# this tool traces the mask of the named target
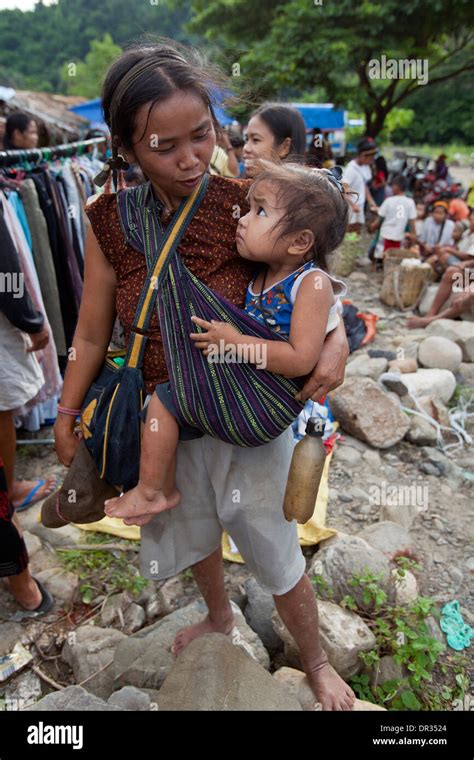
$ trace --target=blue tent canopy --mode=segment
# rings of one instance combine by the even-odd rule
[[[335,110],[332,104],[295,103],[294,103],[290,104],[299,111],[303,117],[307,129],[318,127],[324,130],[329,130],[344,129],[347,124],[347,112],[343,110]]]
[[[108,127],[105,122],[102,110],[101,99],[99,98],[94,99],[70,108],[71,111],[89,120],[91,129],[100,129],[107,133],[109,132]]]
[[[108,133],[108,128],[104,120],[104,119],[100,97],[75,106],[68,109],[73,112],[87,119],[91,122],[90,127],[92,129],[100,129]],[[214,104],[214,108],[218,121],[222,126],[226,126],[232,122],[232,118],[227,114],[223,108],[218,105]]]

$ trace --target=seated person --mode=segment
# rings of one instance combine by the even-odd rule
[[[453,245],[453,238],[454,222],[448,218],[448,205],[446,201],[438,201],[434,204],[432,214],[425,219],[422,225],[420,233],[416,240],[420,245],[422,255],[433,267],[437,272],[436,267],[438,263],[436,252],[436,246]]]
[[[424,327],[432,321],[442,318],[454,318],[468,311],[474,312],[474,209],[469,216],[470,225],[469,229],[465,231],[459,243],[456,253],[457,263],[448,266],[443,275],[433,303],[426,316],[415,316],[407,319],[407,327],[412,328]],[[441,310],[453,292],[457,293],[450,304],[445,310]]]

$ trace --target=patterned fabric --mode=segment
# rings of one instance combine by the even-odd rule
[[[248,314],[261,323],[266,325],[283,336],[288,337],[290,333],[291,318],[298,288],[303,278],[311,272],[321,272],[330,279],[335,293],[339,296],[344,295],[347,291],[345,284],[317,267],[313,261],[309,261],[283,279],[264,290],[260,300],[260,293],[253,292],[255,277],[249,285],[246,294],[245,310]],[[326,330],[326,334],[337,326],[339,319],[337,311],[338,304],[336,300],[330,308]]]
[[[211,362],[194,345],[188,335],[196,329],[190,317],[196,315],[208,320],[215,319],[231,323],[242,333],[268,339],[282,339],[222,296],[212,290],[185,266],[178,251],[171,258],[159,289],[158,308],[163,342],[174,404],[177,410],[179,423],[191,425],[216,438],[239,446],[260,446],[279,436],[299,414],[303,405],[293,398],[303,383],[270,373],[234,356],[227,360]],[[130,244],[144,251],[150,269],[155,260],[160,238],[159,215],[150,212],[150,187],[143,185],[118,192],[118,208],[123,230]]]
[[[207,191],[180,244],[180,253],[183,263],[204,283],[236,305],[243,307],[247,285],[251,278],[254,266],[240,257],[235,246],[235,235],[239,216],[247,213],[249,209],[246,197],[251,181],[230,179],[211,175]],[[125,235],[119,219],[116,193],[100,195],[86,206],[86,212],[103,254],[113,267],[116,277],[116,305],[117,315],[123,327],[126,345],[128,343],[136,307],[147,273],[146,261],[142,251],[133,247]],[[158,315],[155,310],[147,332],[148,338],[142,367],[147,393],[153,393],[156,385],[169,380],[162,343]],[[151,193],[146,201],[156,206],[158,213],[162,211],[162,204]],[[171,216],[161,213],[161,224],[165,230]]]

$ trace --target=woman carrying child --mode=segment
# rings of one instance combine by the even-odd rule
[[[264,589],[273,594],[278,612],[297,643],[308,682],[325,710],[349,710],[354,703],[354,694],[329,663],[319,640],[317,604],[298,541],[296,522],[288,523],[283,516],[282,503],[291,456],[291,429],[269,443],[253,449],[230,445],[207,435],[191,440],[180,440],[177,446],[176,481],[181,500],[174,508],[148,509],[115,509],[114,513],[139,524],[154,513],[153,519],[141,528],[141,574],[155,580],[171,577],[190,566],[209,611],[206,619],[179,632],[172,650],[177,656],[192,639],[210,632],[231,633],[235,620],[224,584],[221,538],[223,528],[231,535],[248,566]],[[129,162],[138,164],[149,182],[148,202],[166,226],[182,199],[190,195],[208,170],[218,126],[212,108],[211,87],[218,77],[193,51],[162,44],[131,48],[120,55],[108,70],[102,91],[105,120],[110,124],[113,113],[113,154],[119,165],[118,147]],[[87,209],[91,223],[86,246],[84,292],[74,342],[75,360],[68,363],[61,405],[78,410],[105,357],[117,313],[128,337],[147,269],[145,258],[128,243],[118,217],[116,193],[100,195]],[[256,265],[239,254],[235,244],[237,224],[250,212],[247,197],[250,183],[212,175],[203,201],[181,240],[179,251],[182,261],[199,279],[240,307],[244,306],[247,287]],[[323,336],[316,338],[318,362],[301,392],[302,399],[319,397],[342,382],[348,347],[342,322],[322,341],[326,328],[315,310],[313,318]],[[142,369],[149,395],[168,378],[157,314],[152,316]],[[56,448],[60,461],[68,467],[77,447],[73,418],[59,413],[55,428]],[[331,307],[328,276],[319,274],[324,283],[326,318]],[[120,83],[121,99],[117,103],[113,97]],[[306,254],[301,240],[299,253]]]

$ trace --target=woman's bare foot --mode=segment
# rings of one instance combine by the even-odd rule
[[[406,323],[406,327],[410,329],[414,329],[418,328],[425,327],[432,322],[435,318],[435,316],[423,316],[425,317],[418,316],[414,316],[407,319]]]
[[[38,484],[39,480],[17,480],[14,483],[10,497],[14,508],[20,507],[22,503],[28,495]],[[30,503],[33,504],[44,499],[56,489],[57,485],[57,478],[54,476],[45,477],[45,483],[41,485],[35,493]]]
[[[315,695],[317,700],[321,705],[322,711],[348,711],[352,709],[355,701],[355,694],[351,688],[338,674],[328,661],[326,654],[323,659],[305,671],[308,682]]]
[[[213,621],[208,614],[202,622],[193,624],[182,629],[177,634],[175,640],[170,651],[177,657],[182,652],[191,641],[205,634],[216,632],[227,634],[231,632],[235,624],[234,614],[229,610],[223,617]]]
[[[179,492],[175,487],[166,497],[162,490],[156,490],[145,487],[139,483],[136,487],[127,492],[121,496],[106,500],[104,504],[106,514],[111,517],[125,518],[129,518],[127,524],[131,524],[130,519],[146,515],[153,515],[170,508],[177,506],[181,497]]]

